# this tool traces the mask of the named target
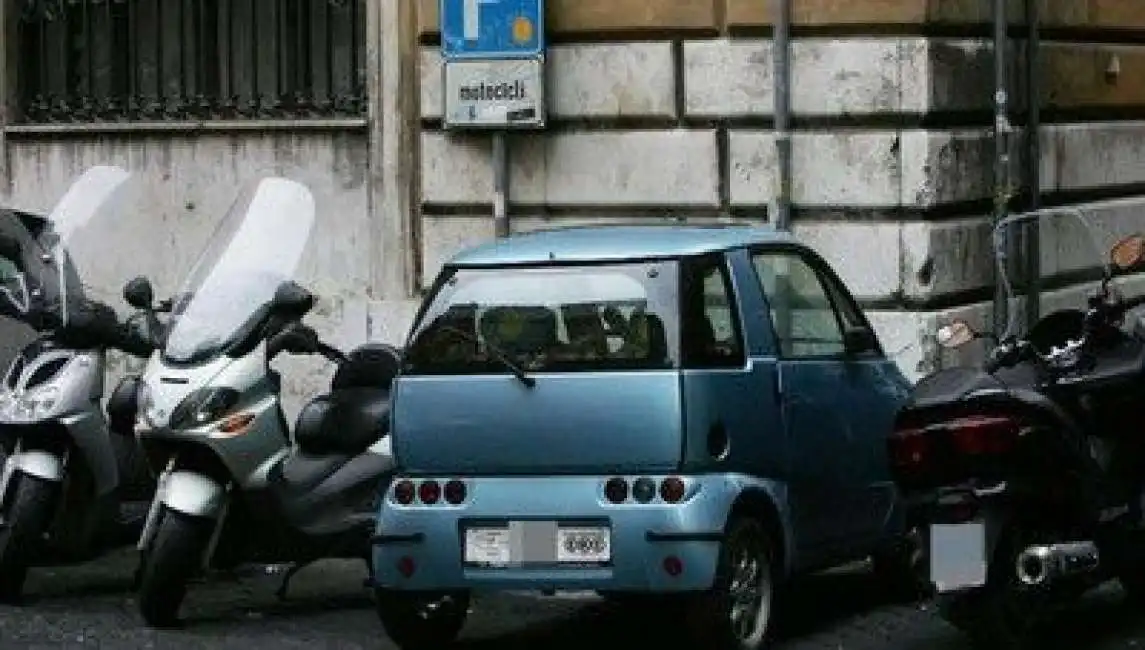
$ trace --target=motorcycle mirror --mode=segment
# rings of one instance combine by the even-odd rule
[[[293,323],[274,336],[268,343],[268,356],[272,357],[283,351],[295,354],[309,354],[317,350],[318,346],[317,334],[310,328],[300,323]]]
[[[1140,264],[1145,257],[1145,237],[1139,234],[1134,234],[1121,239],[1111,248],[1110,255],[1112,264],[1118,269],[1123,271],[1128,270]]]
[[[154,303],[153,287],[147,278],[143,276],[137,276],[126,283],[123,290],[123,296],[125,300],[130,306],[143,310],[150,309]]]
[[[307,289],[292,281],[286,281],[279,285],[274,295],[272,302],[273,308],[280,313],[300,318],[312,309],[314,302],[314,296]]]
[[[975,331],[971,328],[969,324],[961,320],[957,320],[940,328],[936,334],[936,338],[939,345],[945,348],[950,349],[959,347],[977,338]]]

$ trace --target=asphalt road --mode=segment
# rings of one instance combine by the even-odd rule
[[[365,569],[357,562],[324,562],[308,568],[296,576],[286,602],[274,598],[279,576],[256,570],[240,578],[214,579],[191,590],[184,612],[189,620],[185,630],[155,632],[142,627],[129,591],[134,554],[126,551],[100,561],[78,566],[33,571],[28,587],[29,602],[20,608],[0,608],[0,646],[6,650],[71,648],[196,650],[317,649],[321,648],[393,650],[376,619],[368,592],[360,587]],[[811,577],[794,590],[788,616],[783,619],[776,650],[955,650],[967,647],[960,634],[937,619],[927,607],[916,604],[887,604],[862,566]],[[581,650],[637,635],[645,648],[654,643],[661,650],[690,650],[652,630],[628,628],[622,615],[591,599],[535,598],[524,595],[499,595],[477,599],[461,645],[464,650]],[[1123,603],[1119,590],[1109,587],[1088,598],[1072,617],[1064,617],[1054,637],[1064,647],[1079,649],[1145,648],[1145,616]]]

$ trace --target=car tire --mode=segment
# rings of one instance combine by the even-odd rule
[[[214,520],[197,517],[171,510],[164,510],[157,531],[149,548],[145,551],[139,583],[138,602],[140,614],[148,626],[156,628],[170,628],[179,626],[178,612],[186,594],[188,584],[200,571],[202,558],[212,533]]]
[[[466,592],[437,593],[415,592],[375,588],[375,596],[377,613],[387,635],[401,650],[438,650],[453,643],[462,630],[468,616],[470,599]]]
[[[14,491],[5,514],[6,524],[0,528],[0,602],[11,604],[21,600],[30,562],[41,546],[42,538],[51,520],[58,484],[17,471],[11,478],[9,485]]]
[[[688,621],[691,633],[697,643],[714,650],[760,650],[768,646],[772,635],[777,590],[776,546],[764,524],[756,518],[736,515],[727,527],[725,539],[721,547],[713,589],[698,598],[688,612]]]

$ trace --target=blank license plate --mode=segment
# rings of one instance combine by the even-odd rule
[[[975,521],[959,524],[933,524],[930,530],[930,577],[938,592],[942,593],[986,585],[988,560],[986,550],[986,529],[983,522]]]
[[[464,555],[466,563],[502,566],[511,563],[509,530],[505,528],[474,528],[465,530],[465,548]]]
[[[606,527],[560,527],[554,521],[524,521],[511,523],[506,527],[483,527],[465,529],[465,563],[498,566],[533,564],[572,563],[601,563],[611,560],[611,547],[610,530]]]

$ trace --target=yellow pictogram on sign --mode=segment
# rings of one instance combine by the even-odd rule
[[[527,17],[519,16],[512,22],[512,36],[515,43],[519,44],[523,44],[532,40],[534,32],[533,24]]]

